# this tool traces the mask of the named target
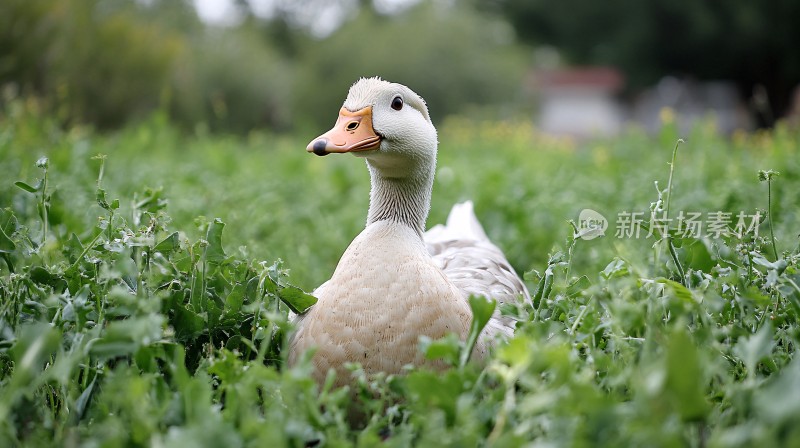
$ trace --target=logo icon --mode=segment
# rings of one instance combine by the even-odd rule
[[[603,215],[598,212],[591,209],[584,209],[580,212],[577,226],[578,230],[574,237],[586,240],[591,240],[605,235],[605,231],[608,227],[608,221]]]

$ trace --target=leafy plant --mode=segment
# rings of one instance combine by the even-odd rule
[[[530,284],[534,303],[504,305],[499,311],[517,322],[516,336],[498,346],[484,364],[468,361],[473,342],[496,305],[479,297],[470,299],[475,319],[467,342],[454,337],[420,343],[426,355],[454,366],[442,373],[410,368],[404,375],[368,377],[358,365],[351,365],[351,386],[335,389],[333,376],[320,386],[311,379],[309,355],[290,368],[284,362],[290,312],[303,313],[316,299],[304,292],[327,279],[345,247],[363,224],[368,184],[361,165],[346,157],[319,163],[306,155],[300,140],[255,134],[246,140],[206,135],[182,136],[158,116],[111,136],[78,129],[62,131],[16,102],[0,122],[0,355],[0,446],[85,445],[362,446],[518,446],[528,444],[611,446],[787,446],[800,440],[798,416],[800,365],[796,359],[800,297],[797,196],[783,193],[798,189],[797,131],[779,127],[769,134],[718,137],[708,126],[699,126],[682,145],[679,167],[674,146],[669,182],[651,210],[669,209],[669,218],[691,210],[760,216],[748,231],[731,222],[718,236],[679,234],[675,221],[662,232],[645,222],[640,236],[613,235],[614,215],[626,211],[648,216],[652,181],[664,175],[661,141],[633,131],[619,139],[577,144],[536,134],[525,124],[446,121],[439,132],[442,145],[430,223],[441,222],[451,203],[471,196],[487,230]],[[611,218],[606,236],[586,241],[568,220],[587,207]],[[766,214],[756,208],[765,202],[752,171],[756,159],[781,170],[781,183],[769,184]],[[653,256],[653,242],[670,253]],[[768,225],[773,229],[768,238],[758,235]]]

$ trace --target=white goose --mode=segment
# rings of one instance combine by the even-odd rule
[[[425,233],[425,224],[429,209],[436,162],[437,136],[424,100],[405,86],[375,78],[358,80],[350,89],[334,128],[311,142],[306,149],[318,155],[350,152],[365,159],[371,176],[370,202],[366,227],[347,248],[330,279],[313,292],[319,301],[305,314],[297,317],[295,333],[290,342],[289,364],[294,364],[303,351],[316,348],[312,360],[314,378],[322,384],[330,368],[337,372],[337,385],[348,384],[348,373],[343,366],[347,362],[359,362],[368,374],[379,372],[399,373],[406,364],[420,365],[426,363],[418,347],[418,338],[424,335],[436,340],[454,331],[463,341],[469,332],[471,313],[467,299],[471,294],[505,302],[530,299],[527,289],[499,249],[489,241],[474,214],[470,202],[454,206],[445,226],[437,226]],[[497,335],[511,335],[514,321],[502,318],[497,310],[474,347],[473,358],[482,359]]]

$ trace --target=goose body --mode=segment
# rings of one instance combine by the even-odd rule
[[[463,340],[467,337],[472,317],[467,298],[472,294],[501,301],[530,300],[526,288],[498,248],[490,242],[476,218],[469,202],[454,206],[446,224],[424,232],[429,207],[436,161],[437,137],[424,101],[407,87],[375,78],[359,79],[351,88],[334,128],[310,143],[307,150],[318,155],[347,151],[365,159],[371,178],[370,204],[366,228],[354,239],[341,258],[331,278],[313,292],[319,300],[308,312],[295,318],[296,330],[290,342],[289,363],[293,364],[304,351],[315,349],[312,359],[314,379],[322,383],[330,369],[336,370],[338,385],[348,383],[347,362],[359,362],[367,374],[380,372],[399,373],[408,364],[444,367],[425,359],[417,346],[420,335],[438,339],[454,332]],[[506,320],[496,311],[474,348],[473,359],[483,359],[497,335],[511,335],[514,323]]]

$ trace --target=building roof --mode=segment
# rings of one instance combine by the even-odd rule
[[[534,76],[534,83],[539,89],[546,90],[565,88],[593,88],[601,90],[616,91],[620,89],[624,84],[624,76],[617,70],[610,67],[580,67],[574,68],[542,71],[536,72]]]

